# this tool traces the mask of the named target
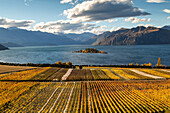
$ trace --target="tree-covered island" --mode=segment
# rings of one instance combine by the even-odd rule
[[[96,50],[98,49],[92,48],[86,48],[85,50],[75,51],[72,53],[98,53],[107,54],[107,52]]]

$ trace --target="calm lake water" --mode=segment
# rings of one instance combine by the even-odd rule
[[[54,63],[57,61],[67,62],[70,61],[74,64],[79,65],[99,65],[108,64],[106,65],[115,64],[120,65],[122,64],[137,63],[141,64],[150,62],[155,65],[157,63],[158,57],[161,57],[162,64],[170,66],[170,45],[144,45],[124,46],[97,46],[77,45],[63,45],[61,46],[55,46],[35,47],[24,47],[10,48],[10,50],[0,51],[0,61],[14,63]],[[82,49],[86,49],[84,48],[96,48],[96,49],[108,52],[108,54],[101,54],[85,53],[87,54],[79,53],[73,53],[71,52],[76,51]]]

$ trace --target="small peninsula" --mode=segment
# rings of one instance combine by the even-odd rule
[[[86,48],[85,50],[75,51],[71,53],[98,53],[107,54],[107,52],[96,50],[98,49],[92,48]]]
[[[6,47],[1,44],[0,45],[0,50],[7,50],[10,49]]]

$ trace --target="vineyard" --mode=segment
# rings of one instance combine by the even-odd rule
[[[168,110],[170,107],[170,97],[169,99],[170,94],[168,93],[170,90],[170,80],[164,80],[162,81],[135,81],[131,82],[127,81],[126,82],[118,81],[106,81],[86,82],[88,81],[80,82],[56,82],[30,83],[16,83],[10,84],[12,83],[1,83],[1,95],[5,95],[1,99],[1,112],[37,112],[41,113],[48,112],[74,112],[72,113],[79,112],[85,112],[89,113],[102,112],[104,113],[109,112],[140,112],[138,113],[145,112],[162,112]],[[11,89],[15,87],[15,91]],[[14,97],[8,95],[13,95],[15,93]],[[8,94],[3,94],[8,91]]]
[[[2,74],[12,72],[21,71],[26,70],[33,69],[36,67],[32,67],[20,66],[12,66],[4,65],[0,65],[0,74]]]
[[[42,67],[38,68],[30,68],[29,70],[25,70],[17,72],[12,72],[0,74],[0,112],[4,113],[25,112],[46,113],[44,112],[83,113],[104,113],[111,112],[109,113],[118,112],[136,112],[140,113],[147,112],[153,113],[166,112],[168,113],[170,110],[170,71],[167,69],[137,69],[115,68],[97,68],[75,69],[71,69],[52,67]]]
[[[163,79],[169,79],[170,77],[170,72],[169,70],[153,69],[122,69],[118,68],[98,69],[71,69],[52,67],[43,67],[39,68],[33,68],[28,70],[24,70],[19,72],[14,72],[2,74],[0,74],[0,81],[19,80],[41,81],[86,81],[105,80],[113,80],[117,81],[130,80],[144,80]]]

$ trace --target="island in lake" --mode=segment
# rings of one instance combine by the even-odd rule
[[[107,54],[107,52],[96,50],[98,49],[92,48],[86,48],[85,50],[75,51],[72,53],[98,53]]]

